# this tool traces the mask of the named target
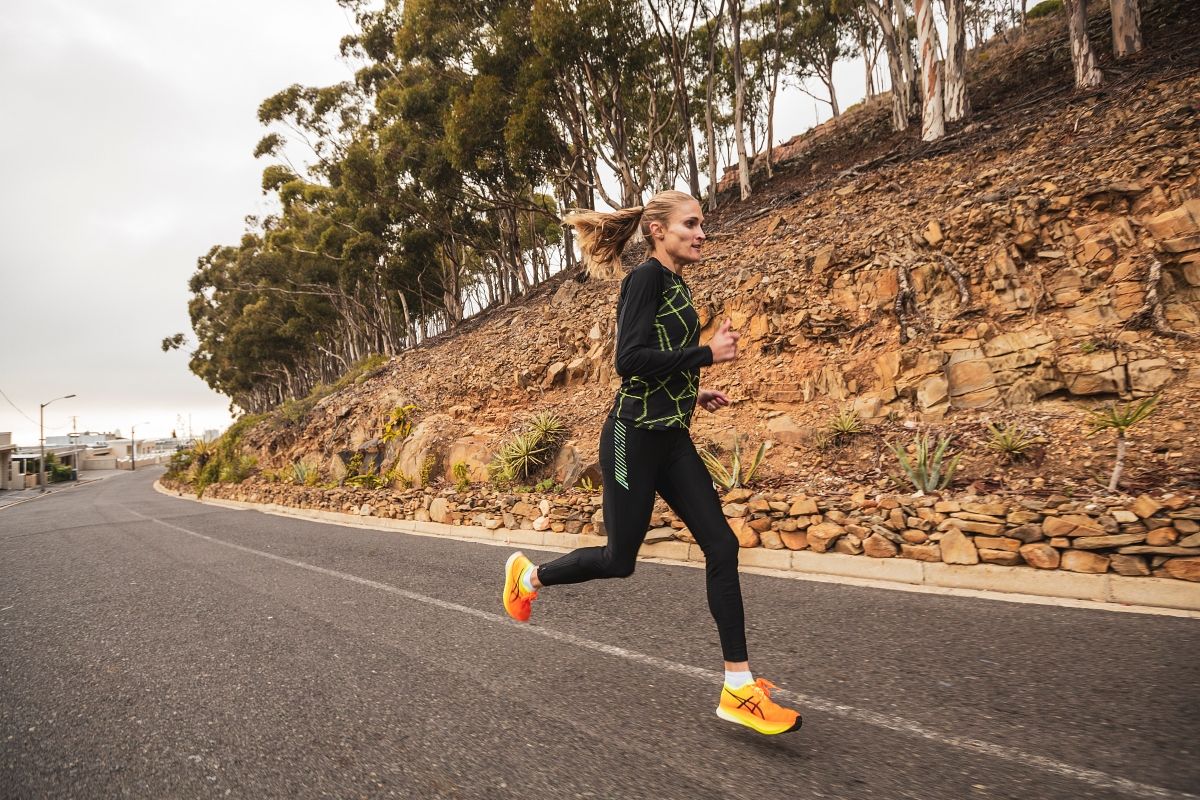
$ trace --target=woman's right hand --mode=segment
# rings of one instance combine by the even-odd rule
[[[737,331],[733,330],[731,320],[727,318],[721,325],[710,341],[709,346],[712,352],[714,364],[734,360],[737,356],[737,345],[740,335]]]

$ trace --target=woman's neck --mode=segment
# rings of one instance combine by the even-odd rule
[[[649,257],[654,259],[662,266],[676,275],[681,277],[682,269],[682,265],[673,263],[673,262],[669,257],[665,258],[661,255],[652,252]]]

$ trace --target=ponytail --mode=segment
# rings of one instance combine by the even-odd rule
[[[639,229],[643,212],[642,205],[611,212],[600,212],[577,208],[564,218],[563,223],[575,228],[582,256],[589,275],[599,278],[610,278],[618,274],[622,252],[627,242]]]

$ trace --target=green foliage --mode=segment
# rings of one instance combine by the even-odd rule
[[[303,461],[296,461],[291,466],[291,480],[293,484],[303,486],[315,486],[319,480],[319,472],[317,468]]]
[[[456,488],[460,493],[465,492],[470,488],[470,471],[468,465],[464,462],[457,462],[452,465],[452,474],[454,478]]]
[[[47,482],[53,483],[69,481],[71,478],[72,468],[62,463],[54,453],[49,453],[46,457],[46,468]]]
[[[1012,462],[1023,460],[1029,457],[1031,449],[1043,441],[1039,435],[1016,425],[988,424],[989,438],[986,446],[997,453],[1007,461]]]
[[[436,466],[436,457],[428,453],[422,463],[419,475],[419,486],[425,486],[429,485],[433,471]]]
[[[266,419],[265,415],[243,415],[230,426],[221,437],[213,442],[195,441],[184,456],[179,454],[179,463],[187,462],[187,473],[180,478],[194,486],[198,495],[202,495],[207,486],[219,482],[240,483],[253,473],[256,465],[255,459],[242,453],[241,441],[246,432]]]
[[[562,487],[552,478],[546,478],[534,485],[533,490],[540,493],[556,493],[561,491]]]
[[[949,461],[945,460],[951,440],[950,436],[940,437],[936,447],[931,448],[930,435],[922,433],[916,436],[914,442],[914,455],[911,460],[903,444],[888,443],[908,479],[919,493],[941,490],[950,484],[962,454],[955,454]]]
[[[735,434],[731,465],[727,469],[717,456],[706,449],[699,450],[699,454],[715,483],[727,490],[747,486],[751,483],[769,448],[769,443],[765,441],[761,443],[752,462],[743,470],[740,451],[739,438]]]
[[[1135,402],[1119,405],[1115,403],[1101,409],[1094,409],[1089,412],[1090,418],[1089,422],[1092,429],[1088,436],[1093,436],[1110,429],[1117,431],[1119,437],[1124,437],[1129,429],[1133,427],[1150,416],[1156,411],[1160,396],[1156,395]]]
[[[577,488],[579,488],[589,493],[594,493],[600,489],[592,480],[589,476],[584,476],[580,481]]]
[[[393,409],[385,423],[384,430],[381,438],[385,442],[390,442],[395,439],[405,439],[411,434],[414,427],[412,415],[420,410],[418,406],[410,404]]]
[[[862,432],[863,428],[862,420],[858,413],[850,407],[845,407],[831,418],[826,426],[830,436],[829,444],[842,444],[851,437]]]
[[[543,412],[534,417],[525,427],[501,445],[488,468],[492,481],[498,485],[528,478],[552,459],[567,434],[567,429],[559,417]]]
[[[1063,8],[1063,4],[1062,0],[1043,0],[1030,9],[1026,14],[1026,20],[1032,20],[1042,18],[1059,13]]]

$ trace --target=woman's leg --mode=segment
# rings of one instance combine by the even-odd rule
[[[628,577],[634,571],[637,553],[645,537],[654,502],[656,474],[663,455],[662,432],[637,429],[623,421],[608,419],[603,428],[600,443],[600,461],[603,479],[603,500],[604,522],[608,540],[606,546],[577,549],[535,569],[534,587],[583,582],[598,578]]]
[[[748,671],[744,613],[738,573],[738,541],[725,519],[711,476],[701,461],[689,436],[684,433],[672,449],[672,458],[664,462],[658,481],[658,491],[688,528],[705,554],[707,595],[709,609],[717,625],[726,669],[730,671]]]

